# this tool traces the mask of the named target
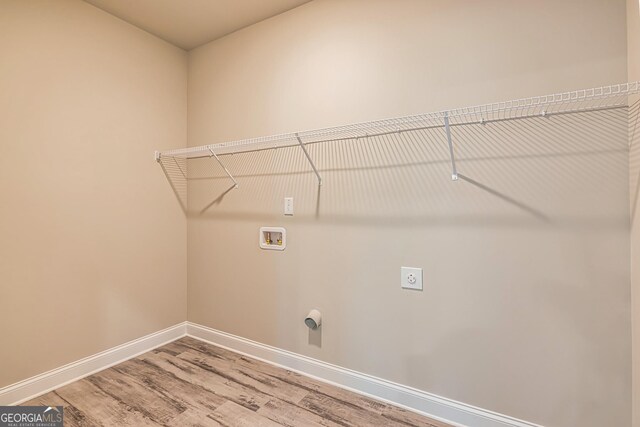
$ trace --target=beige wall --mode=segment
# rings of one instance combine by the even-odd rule
[[[638,208],[640,204],[638,197],[640,177],[640,97],[634,97],[629,116],[630,170],[631,224],[631,256],[632,300],[633,366],[632,372],[633,378],[633,427],[640,427],[640,268],[640,225],[638,218]],[[630,82],[640,80],[640,14],[638,0],[627,0],[628,60],[628,76]]]
[[[188,320],[546,426],[630,425],[631,379],[628,156],[626,110],[461,127],[455,131],[460,170],[471,179],[451,183],[445,141],[439,131],[363,141],[309,146],[326,183],[320,191],[300,150],[289,149],[223,157],[238,178],[241,189],[225,192],[231,184],[209,159],[193,161],[189,166],[188,267]],[[194,50],[189,57],[189,145],[306,129],[608,84],[627,80],[625,0],[517,2],[512,1],[318,0]],[[279,225],[288,228],[289,247],[282,253],[260,251],[257,242],[259,225]],[[401,265],[424,268],[425,292],[402,291],[398,285]],[[309,335],[301,319],[314,306],[325,314],[321,335]],[[296,216],[282,216],[283,196],[294,196]]]
[[[0,337],[0,387],[18,381],[183,321],[186,315],[186,220],[153,157],[153,150],[186,145],[186,94],[187,64],[186,53],[83,2],[68,0],[1,0],[0,5]]]
[[[326,181],[320,191],[299,149],[224,157],[242,187],[225,194],[230,182],[207,159],[192,162],[188,228],[189,320],[530,421],[557,426],[630,425],[631,361],[629,289],[628,164],[626,111],[611,111],[461,128],[454,132],[461,170],[469,179],[451,183],[442,133],[434,132],[308,147]],[[151,156],[154,150],[184,146],[187,133],[187,54],[81,1],[0,1],[0,195],[0,334],[9,345],[0,346],[0,387],[182,321],[186,316],[187,239],[184,215]],[[199,48],[189,56],[189,145],[347,123],[625,81],[639,70],[632,39],[638,25],[629,20],[629,65],[626,69],[625,0],[518,2],[507,1],[319,0]],[[289,248],[282,254],[257,249],[257,228],[262,225],[283,225],[289,232]],[[425,268],[425,292],[401,291],[397,282],[401,264]],[[312,306],[324,311],[322,333],[309,335],[301,319]],[[295,196],[295,217],[281,216],[283,196]]]

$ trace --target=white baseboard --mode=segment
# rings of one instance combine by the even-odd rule
[[[535,424],[438,396],[413,388],[331,364],[315,359],[253,341],[187,321],[187,335],[192,337],[263,361],[328,383],[406,408],[457,426],[488,427],[542,427]]]
[[[0,405],[15,405],[31,399],[72,382],[137,356],[180,338],[186,335],[340,387],[406,408],[457,426],[488,427],[541,427],[541,426],[438,396],[413,388],[331,364],[315,359],[253,341],[190,322],[184,322],[179,324],[110,349],[0,389]]]
[[[117,364],[175,340],[186,335],[186,321],[168,328],[148,335],[55,369],[0,389],[0,405],[15,405],[31,399],[72,382]]]

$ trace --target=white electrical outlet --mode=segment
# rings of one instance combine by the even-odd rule
[[[285,197],[284,202],[284,215],[287,215],[292,216],[294,213],[293,201],[293,197]]]
[[[423,273],[421,268],[401,267],[401,287],[405,289],[410,289],[423,291]]]

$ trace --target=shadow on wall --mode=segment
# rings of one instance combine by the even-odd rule
[[[187,199],[188,201],[187,192],[188,188],[187,183],[188,179],[187,170],[187,160],[183,158],[173,157],[162,157],[159,163],[183,211],[187,212]]]
[[[229,332],[468,403],[544,424],[577,425],[576,420],[590,419],[589,425],[606,425],[609,416],[627,411],[629,354],[628,248],[629,212],[628,108],[623,108],[452,127],[460,180],[452,182],[448,148],[443,129],[423,130],[370,138],[306,145],[324,180],[321,188],[300,147],[220,156],[239,183],[239,189],[229,189],[233,184],[213,158],[190,160],[187,177],[174,168],[178,189],[188,185],[187,213],[190,219],[190,291],[193,296],[190,317]],[[257,249],[256,226],[284,223],[291,229],[290,250],[276,256]],[[396,285],[398,265],[424,266],[429,278],[424,293],[406,294]],[[324,335],[310,336],[301,318],[314,305],[327,314]],[[284,196],[295,198],[295,216],[287,220],[282,216]],[[249,286],[233,286],[241,269]],[[547,393],[552,378],[554,393]]]
[[[294,196],[296,221],[394,226],[487,225],[498,226],[627,227],[629,219],[616,209],[599,203],[603,194],[627,191],[618,184],[628,171],[628,113],[639,110],[637,104],[630,109],[625,108],[539,117],[453,127],[452,131],[460,180],[452,183],[448,149],[443,129],[413,131],[390,135],[306,145],[323,178],[323,186],[319,188],[315,175],[299,147],[284,148],[219,156],[240,184],[238,190],[214,160],[207,158],[188,160],[171,158],[163,158],[161,164],[182,207],[190,217],[262,220],[281,215],[283,196]]]

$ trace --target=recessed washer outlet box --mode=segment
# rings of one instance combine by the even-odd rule
[[[276,250],[283,251],[286,247],[286,232],[285,228],[281,227],[261,227],[259,235],[259,245],[261,249],[270,250]]]

